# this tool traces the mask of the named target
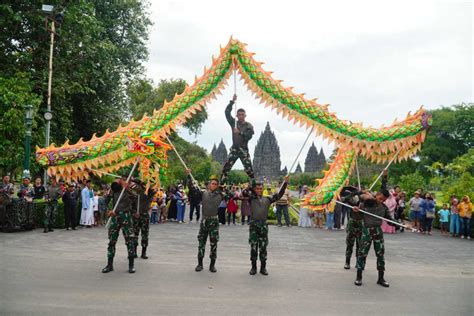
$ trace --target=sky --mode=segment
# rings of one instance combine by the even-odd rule
[[[201,0],[197,1],[152,1],[150,9],[153,23],[148,44],[150,55],[146,64],[147,76],[157,84],[161,79],[181,78],[192,84],[195,76],[202,76],[204,66],[210,67],[212,55],[218,56],[220,46],[225,46],[231,36],[247,44],[247,49],[257,54],[253,58],[264,63],[263,68],[273,72],[273,78],[283,80],[283,86],[292,86],[297,93],[305,93],[307,98],[317,98],[319,104],[330,104],[329,110],[336,113],[339,118],[377,127],[391,124],[395,118],[403,119],[409,111],[415,112],[420,106],[430,109],[473,101],[473,6],[471,1],[249,1],[220,1]],[[268,121],[279,143],[282,166],[290,167],[308,134],[307,130],[287,121],[259,103],[239,81],[236,87],[238,97],[237,104],[247,111],[247,119],[255,127],[255,134],[249,145],[252,157],[255,146]],[[207,106],[209,117],[198,136],[190,135],[185,128],[179,128],[178,133],[187,140],[196,143],[209,151],[223,139],[228,149],[231,144],[231,131],[225,119],[224,110],[234,92],[233,79],[218,98]],[[302,167],[311,141],[329,155],[335,147],[312,134],[299,159]],[[239,162],[235,168],[243,168]]]

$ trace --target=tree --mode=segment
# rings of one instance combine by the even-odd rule
[[[148,56],[146,43],[151,22],[148,17],[148,4],[144,1],[62,1],[54,0],[49,3],[56,5],[58,10],[65,10],[65,20],[57,29],[55,38],[52,95],[52,109],[54,113],[51,129],[52,142],[61,143],[68,137],[73,142],[82,137],[88,139],[96,132],[100,134],[108,128],[112,129],[117,127],[119,123],[128,119],[128,109],[126,101],[126,87],[129,80],[144,73],[142,63]],[[29,100],[41,100],[40,104],[33,102],[36,107],[36,127],[33,131],[33,145],[43,146],[43,137],[36,134],[44,134],[44,123],[42,116],[46,108],[48,74],[49,40],[49,33],[45,28],[45,18],[41,11],[42,0],[18,1],[6,0],[0,6],[0,74],[12,82],[19,81],[24,94],[30,94]],[[17,130],[19,122],[7,120],[2,127],[6,130]],[[22,142],[15,142],[17,148],[11,152],[21,151]],[[7,106],[14,106],[7,99],[2,102]],[[5,138],[1,138],[0,143],[5,142]],[[20,127],[18,135],[23,133]],[[22,106],[26,104],[17,103]]]
[[[128,88],[129,102],[129,107],[133,117],[136,120],[141,119],[145,113],[152,114],[155,109],[160,109],[163,105],[165,101],[170,102],[177,94],[181,94],[187,86],[186,81],[182,79],[177,79],[161,80],[156,88],[153,87],[153,82],[148,79],[139,78],[131,83]],[[202,125],[207,119],[207,112],[205,108],[202,111],[198,112],[188,121],[183,125],[188,129],[190,134],[197,134],[200,132]]]
[[[445,165],[449,163],[455,158],[466,153],[471,148],[474,146],[474,103],[464,103],[450,107],[445,107],[430,111],[433,118],[433,126],[427,134],[426,140],[419,155],[421,166],[430,166],[435,162],[439,162]]]

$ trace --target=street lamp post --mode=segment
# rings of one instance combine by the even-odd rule
[[[42,5],[42,11],[47,14],[46,19],[46,27],[50,34],[50,42],[49,65],[48,87],[47,102],[47,109],[44,115],[46,121],[45,142],[45,147],[48,147],[50,144],[50,129],[52,117],[53,117],[51,109],[52,80],[53,70],[53,61],[54,41],[56,33],[56,24],[60,25],[63,22],[64,16],[63,12],[56,13],[53,17],[54,11],[54,5]],[[46,184],[48,180],[47,170],[45,170],[44,177],[44,183]],[[51,27],[48,26],[50,20],[51,22]]]
[[[32,126],[33,110],[33,106],[31,105],[26,105],[25,110],[26,108],[25,115],[25,123],[26,127],[25,136],[25,152],[23,166],[23,177],[30,177],[30,164],[31,142],[31,132]]]

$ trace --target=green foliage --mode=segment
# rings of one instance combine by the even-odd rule
[[[433,117],[433,126],[427,134],[426,140],[419,155],[420,159],[421,166],[431,166],[434,162],[439,162],[445,165],[449,163],[458,156],[465,154],[468,150],[474,146],[474,103],[464,103],[450,107],[445,107],[430,111]]]
[[[248,183],[249,181],[248,175],[246,174],[244,170],[231,170],[229,173],[228,178],[228,182],[234,184],[241,184]]]
[[[425,180],[422,175],[418,172],[416,172],[412,174],[403,175],[401,176],[399,184],[402,189],[402,190],[406,192],[408,197],[412,197],[414,192],[419,189],[421,188],[425,188],[426,184]]]
[[[156,109],[160,109],[165,102],[169,102],[174,98],[176,94],[181,94],[187,86],[186,82],[182,79],[161,80],[156,88],[153,87],[153,82],[148,79],[138,79],[131,82],[128,88],[128,94],[130,99],[129,104],[130,110],[133,116],[136,120],[140,119],[146,113],[151,114]],[[203,110],[195,114],[189,121],[184,124],[188,129],[191,134],[198,134],[203,124],[207,118],[207,112],[205,108]]]
[[[13,174],[21,172],[24,153],[23,145],[25,136],[25,105],[31,104],[36,112],[41,101],[38,95],[32,93],[33,84],[26,73],[17,73],[12,77],[6,77],[0,76],[0,169],[1,175],[11,171]],[[35,130],[38,122],[34,119],[32,129]],[[35,133],[33,133],[33,137],[37,140]],[[31,159],[32,161],[34,156],[32,154]]]
[[[210,177],[212,175],[219,175],[220,171],[220,167],[213,162],[205,149],[195,144],[187,142],[176,134],[172,134],[170,139],[176,148],[178,152],[185,161],[186,165],[192,170],[192,173],[196,180],[202,183],[206,182]],[[164,186],[175,184],[180,181],[184,181],[186,178],[185,169],[172,149],[169,153],[167,176],[167,179],[163,185]]]
[[[322,173],[309,173],[303,172],[305,173],[291,174],[289,180],[289,185],[294,186],[304,185],[313,186],[317,184],[316,182],[315,184],[315,179],[323,177]]]
[[[100,134],[108,128],[116,128],[120,122],[126,121],[128,117],[128,109],[126,101],[126,87],[129,80],[144,73],[142,63],[148,56],[146,44],[148,36],[148,29],[151,24],[147,12],[148,4],[144,1],[62,1],[54,0],[49,3],[57,6],[58,10],[65,9],[65,18],[61,26],[56,29],[52,86],[52,109],[54,113],[51,129],[52,142],[61,143],[67,138],[74,142],[81,137],[88,139],[96,132]],[[41,12],[42,0],[18,1],[6,0],[0,6],[0,51],[1,95],[14,95],[2,99],[0,147],[12,153],[21,153],[23,145],[22,138],[24,134],[22,107],[29,103],[35,107],[36,113],[32,145],[44,146],[44,122],[42,115],[46,109],[50,34],[45,28],[45,17]],[[10,172],[22,163],[15,155],[11,161],[0,160],[1,168],[8,168]],[[15,133],[15,138],[5,138],[5,130]],[[6,113],[6,108],[15,110]],[[12,161],[17,161],[15,166]]]

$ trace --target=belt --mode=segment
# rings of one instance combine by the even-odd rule
[[[216,216],[202,216],[203,221],[204,220],[211,219],[218,219],[218,215],[214,215]]]
[[[251,223],[255,223],[266,224],[266,220],[257,220],[253,219],[252,221],[251,219]]]

